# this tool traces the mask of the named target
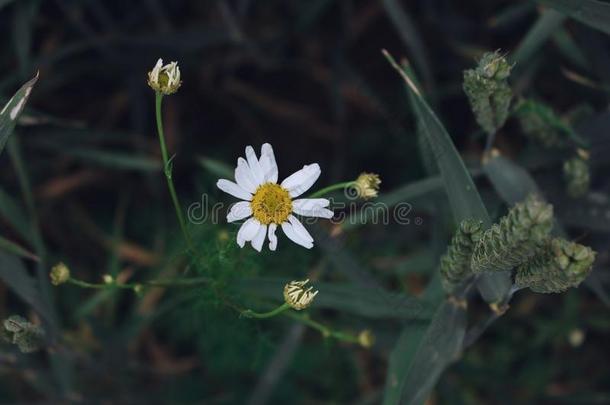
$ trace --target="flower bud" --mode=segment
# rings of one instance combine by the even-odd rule
[[[375,337],[371,331],[367,329],[362,331],[361,331],[358,337],[358,341],[361,346],[365,348],[369,348],[373,346],[375,342]]]
[[[68,267],[62,262],[61,262],[52,267],[50,275],[51,283],[56,286],[60,285],[68,281],[70,277],[70,271]]]
[[[357,179],[354,184],[358,197],[365,199],[376,198],[378,195],[379,186],[381,182],[379,175],[372,173],[362,173]]]
[[[106,284],[112,284],[114,281],[114,277],[113,279],[112,275],[106,274],[104,275],[103,276],[103,282]]]
[[[572,158],[564,163],[563,168],[563,175],[567,188],[568,195],[574,198],[580,197],[586,194],[589,190],[591,180],[590,175],[590,169],[588,161],[588,153],[585,151],[579,150],[578,156]]]
[[[285,285],[284,292],[284,298],[286,303],[290,305],[293,309],[297,310],[301,310],[306,308],[310,306],[314,298],[318,293],[318,291],[312,291],[313,287],[304,288],[309,281],[309,279],[302,281],[292,281]]]
[[[148,85],[154,90],[167,95],[175,93],[180,87],[182,83],[180,79],[180,71],[177,62],[172,62],[166,65],[163,65],[163,60],[159,59],[152,71],[148,72]]]

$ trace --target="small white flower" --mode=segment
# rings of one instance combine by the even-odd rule
[[[163,60],[159,58],[153,70],[148,73],[148,85],[156,91],[161,92],[166,95],[172,94],[176,92],[182,83],[180,79],[180,71],[177,62],[172,62],[166,65],[163,65]]]
[[[313,247],[313,238],[298,219],[293,214],[312,217],[331,218],[333,213],[328,207],[330,203],[328,199],[320,198],[296,198],[308,190],[320,176],[321,170],[317,163],[306,165],[277,185],[278,169],[273,150],[269,143],[262,144],[260,159],[257,159],[253,146],[247,146],[245,151],[246,159],[239,157],[235,171],[235,182],[224,179],[217,181],[218,188],[242,200],[232,206],[227,216],[228,222],[246,219],[237,233],[237,243],[241,248],[249,241],[259,253],[267,235],[269,239],[269,250],[276,250],[277,244],[276,230],[279,225],[287,237],[296,243],[309,249]]]
[[[305,285],[309,282],[309,279],[302,281],[292,281],[284,286],[284,298],[286,303],[296,310],[301,310],[310,306],[319,291],[313,291],[312,285],[305,289]]]

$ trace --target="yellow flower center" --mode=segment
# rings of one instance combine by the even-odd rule
[[[253,217],[263,224],[267,225],[271,223],[281,224],[287,220],[292,210],[292,201],[287,190],[277,184],[271,183],[266,183],[258,187],[251,201],[251,208],[253,213]]]

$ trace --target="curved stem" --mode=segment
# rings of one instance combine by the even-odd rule
[[[176,213],[181,229],[188,247],[191,252],[194,252],[194,247],[189,233],[186,226],[186,222],[179,202],[172,178],[172,174],[171,159],[169,158],[165,141],[162,117],[162,106],[163,94],[160,92],[156,92],[156,101],[155,105],[156,109],[156,115],[157,129],[164,166],[164,173],[166,178],[169,191]]]
[[[270,318],[279,314],[289,309],[290,307],[289,303],[285,303],[280,306],[268,312],[262,313],[255,312],[249,309],[242,311],[241,315],[245,317],[263,319]]]
[[[323,196],[327,194],[332,191],[334,191],[340,189],[344,189],[351,186],[356,183],[354,182],[356,181],[348,181],[346,182],[338,183],[319,190],[313,193],[308,197],[311,198],[315,198]]]
[[[292,311],[285,314],[285,315],[296,320],[312,328],[317,330],[321,333],[323,337],[327,338],[331,337],[343,341],[353,343],[359,343],[359,337],[348,333],[334,330],[329,327],[311,319],[307,314],[300,314]]]

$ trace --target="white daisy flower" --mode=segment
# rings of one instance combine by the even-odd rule
[[[249,241],[255,249],[260,252],[267,236],[269,240],[269,249],[275,251],[277,246],[277,238],[275,234],[277,227],[281,227],[286,236],[294,242],[308,249],[313,248],[313,238],[294,214],[311,217],[330,218],[334,215],[328,207],[330,203],[328,199],[320,198],[304,198],[296,199],[310,188],[322,173],[317,163],[306,165],[277,185],[278,169],[271,144],[266,143],[261,146],[261,154],[258,160],[252,145],[245,148],[246,159],[238,158],[234,182],[221,178],[217,183],[217,187],[233,196],[244,200],[233,205],[227,216],[227,221],[232,222],[245,219],[237,234],[237,243],[241,248]]]

